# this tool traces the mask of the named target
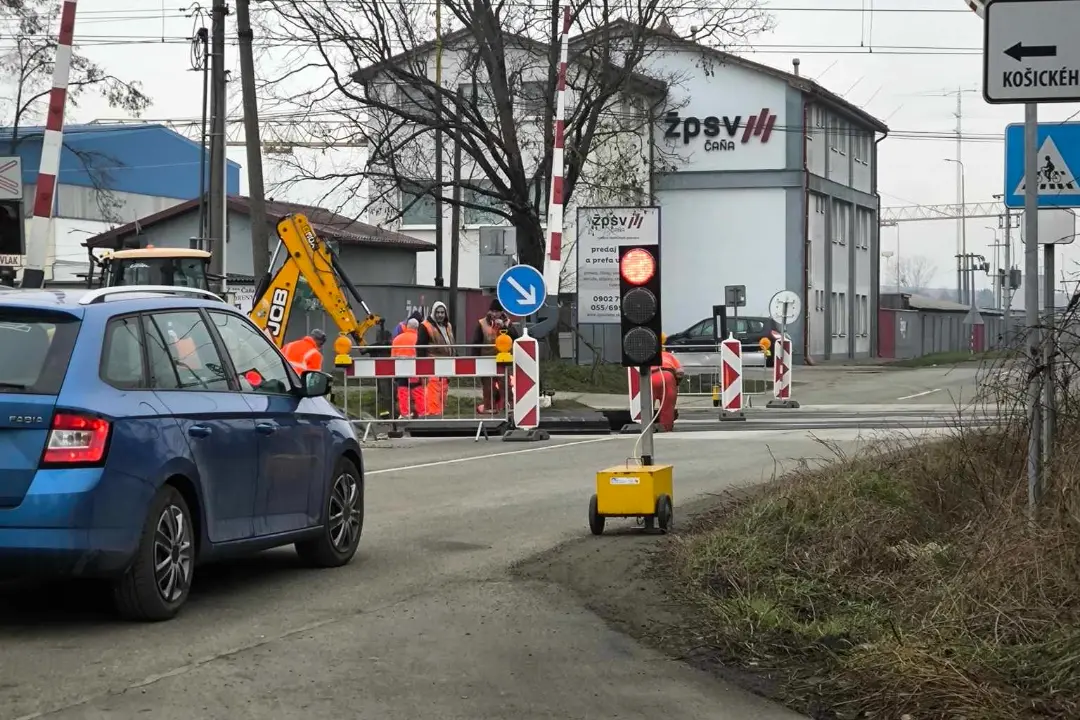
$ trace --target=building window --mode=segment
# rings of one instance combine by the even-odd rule
[[[853,150],[855,162],[868,167],[869,162],[871,142],[871,134],[863,132],[859,132],[854,135],[854,141],[855,145]]]
[[[850,224],[850,214],[851,206],[838,200],[833,200],[833,216],[832,220],[833,238],[833,244],[846,245],[849,236]]]
[[[521,83],[516,96],[517,106],[522,114],[528,116],[538,116],[541,120],[546,110],[552,102],[548,93],[546,82],[538,81],[526,81]]]
[[[837,125],[836,147],[839,155],[846,156],[849,150],[851,139],[852,128],[845,122],[838,120]]]
[[[847,322],[848,318],[847,309],[846,294],[833,292],[831,295],[832,305],[831,309],[832,325],[832,335],[835,337],[843,337],[847,335]]]
[[[814,213],[825,215],[825,197],[816,193],[812,193],[813,200]]]
[[[504,203],[500,198],[495,197],[483,191],[493,187],[492,181],[485,179],[467,181],[472,187],[462,185],[461,196],[462,202],[483,208],[489,208],[494,209],[503,207]],[[487,226],[508,224],[509,220],[496,212],[486,211],[477,207],[468,207],[463,205],[461,209],[463,223],[469,226],[480,225]],[[542,224],[546,224],[547,192],[542,192],[539,206],[542,219]],[[533,191],[531,186],[527,197],[531,203],[533,196]]]
[[[408,116],[417,116],[421,118],[434,118],[434,105],[421,88],[412,86],[398,86],[397,91],[397,105],[401,113]]]
[[[434,225],[436,216],[436,203],[432,190],[433,180],[428,181],[402,181],[400,188],[400,202],[401,222],[402,226],[427,225]]]
[[[868,295],[863,295],[859,297],[859,335],[866,338],[869,334],[869,312]]]

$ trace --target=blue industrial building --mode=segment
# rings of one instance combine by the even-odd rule
[[[57,281],[73,280],[86,270],[88,263],[83,242],[90,237],[198,197],[200,165],[203,153],[200,145],[165,126],[157,124],[77,124],[65,127],[56,201],[54,231],[50,244],[47,278]],[[43,127],[21,127],[14,142],[10,128],[0,130],[0,156],[18,156],[22,160],[24,218],[30,215],[40,161]],[[228,195],[240,195],[240,165],[230,161],[227,170]]]

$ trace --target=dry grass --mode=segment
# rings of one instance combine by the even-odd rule
[[[798,472],[715,516],[708,526],[673,542],[676,586],[705,611],[706,637],[726,663],[768,673],[780,681],[780,695],[792,706],[821,718],[963,718],[967,720],[1016,720],[1024,718],[1080,718],[1080,502],[1080,440],[1080,423],[1069,420],[1038,527],[1027,521],[1023,463],[1027,431],[1017,425],[964,433],[945,441],[921,446],[896,442],[842,458],[830,468]]]

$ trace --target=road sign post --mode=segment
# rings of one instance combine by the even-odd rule
[[[984,100],[997,104],[1025,104],[1023,172],[1025,247],[1025,310],[1030,367],[1045,367],[1044,374],[1031,373],[1027,389],[1029,432],[1027,468],[1030,512],[1034,518],[1040,502],[1047,459],[1052,455],[1054,424],[1054,390],[1051,342],[1044,343],[1039,319],[1038,254],[1038,211],[1043,181],[1054,190],[1063,183],[1062,170],[1051,155],[1040,173],[1038,102],[1080,102],[1080,45],[1075,41],[1076,28],[1080,26],[1080,3],[1073,0],[988,0],[984,12]],[[1053,268],[1053,244],[1045,246],[1047,269]],[[1044,415],[1040,415],[1041,383],[1045,383],[1046,401]],[[1052,277],[1047,276],[1047,297],[1052,298]],[[1007,193],[1018,194],[1011,188],[1005,188]]]
[[[801,302],[797,293],[789,290],[781,290],[771,298],[769,305],[771,319],[781,325],[781,337],[774,344],[773,376],[774,388],[774,399],[767,403],[766,408],[796,409],[800,407],[799,403],[790,397],[791,369],[793,362],[793,346],[786,327],[796,321],[801,312]]]

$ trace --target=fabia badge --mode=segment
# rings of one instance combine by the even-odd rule
[[[13,415],[8,417],[11,424],[29,425],[27,424],[40,424],[44,423],[44,418],[41,416],[25,416]]]

